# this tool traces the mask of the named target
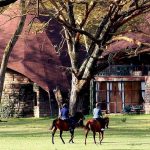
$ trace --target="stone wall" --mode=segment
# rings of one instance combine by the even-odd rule
[[[54,101],[54,97],[51,97],[51,101],[50,99],[51,93],[50,95],[36,84],[31,81],[26,77],[23,75],[9,69],[10,70],[7,70],[5,77],[4,87],[1,101],[2,101],[2,105],[0,107],[0,117],[41,117],[53,115],[57,113],[57,104],[55,99]]]
[[[11,70],[7,70],[5,77],[4,87],[2,97],[2,102],[1,115],[5,115],[1,117],[12,117],[29,116],[33,116],[33,83],[27,78],[26,77]]]

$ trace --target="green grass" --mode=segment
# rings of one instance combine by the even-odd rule
[[[96,144],[96,146],[93,142],[92,132],[90,132],[88,137],[86,147],[84,144],[84,130],[80,128],[76,129],[75,132],[74,144],[70,144],[68,143],[70,136],[69,132],[64,132],[63,137],[66,143],[67,144],[62,144],[62,143],[59,137],[59,132],[56,133],[55,138],[55,142],[54,146],[51,142],[51,135],[48,129],[51,123],[52,119],[47,118],[33,119],[35,118],[15,119],[8,119],[7,122],[0,122],[0,150],[100,150],[98,149],[105,150],[130,150],[128,149],[136,150],[134,149],[143,150],[150,150],[150,115],[110,115],[110,124],[109,129],[106,129],[102,145]],[[98,135],[96,139],[98,143]],[[86,116],[87,119],[91,116]]]

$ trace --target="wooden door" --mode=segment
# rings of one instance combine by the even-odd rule
[[[112,82],[112,89],[110,91],[110,113],[121,113],[122,111],[122,104],[121,91],[119,91],[118,84],[118,82]]]

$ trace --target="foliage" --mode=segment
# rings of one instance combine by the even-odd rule
[[[18,101],[18,97],[15,97],[17,98],[12,101],[13,100],[9,99],[0,105],[0,118],[4,118],[15,117],[19,117],[19,114],[22,113],[18,110],[20,110],[20,106]]]
[[[122,118],[121,120],[122,122],[126,122],[127,119],[126,118]]]
[[[126,105],[124,108],[123,112],[128,113],[132,112],[131,111],[132,106],[130,105]]]
[[[134,105],[136,106],[130,105],[126,105],[124,108],[123,112],[125,113],[129,113],[128,114],[132,112],[135,113],[141,113],[139,112],[143,110],[143,105]]]
[[[8,118],[12,116],[11,113],[12,115],[12,110],[11,106],[7,105],[0,105],[0,118]]]

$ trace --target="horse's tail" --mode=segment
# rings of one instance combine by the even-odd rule
[[[54,119],[50,128],[51,131],[55,126],[56,128],[56,123],[57,119],[55,119],[55,121]]]
[[[90,130],[90,121],[88,121],[84,127],[86,130]]]

